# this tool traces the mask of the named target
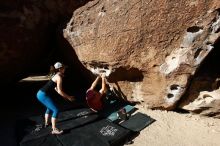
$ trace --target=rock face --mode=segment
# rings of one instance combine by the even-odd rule
[[[61,22],[72,15],[72,11],[83,4],[89,0],[72,1],[70,0],[65,1],[55,0],[36,1],[34,0],[1,0],[0,5],[0,47],[0,76],[1,84],[4,85],[20,79],[27,76],[31,73],[36,72],[43,72],[48,71],[49,64],[54,62],[50,57],[56,46],[56,35],[57,28]]]
[[[218,41],[214,46],[215,49],[208,54],[210,55],[207,56],[197,72],[196,73],[191,82],[187,90],[180,103],[179,108],[204,115],[209,116],[216,117],[220,118],[219,114],[220,92],[219,93],[220,87],[220,81],[219,77],[220,73],[219,63],[218,61],[220,56],[220,52],[219,48],[220,42]]]
[[[204,91],[200,92],[199,96],[192,102],[191,102],[183,107],[183,109],[184,109],[197,113],[207,116],[217,117],[220,118],[219,114],[220,98],[220,89],[215,90],[210,92],[208,91]]]
[[[111,69],[112,73],[109,78],[109,82],[124,96],[128,98],[134,98],[145,102],[148,107],[153,108],[173,109],[182,96],[185,92],[191,78],[199,67],[201,63],[211,50],[218,49],[213,47],[220,35],[220,1],[218,0],[180,0],[176,1],[161,0],[155,1],[147,0],[143,1],[139,0],[125,0],[121,1],[113,0],[95,0],[74,11],[72,18],[64,30],[64,36],[72,46],[81,62],[89,69],[100,68]]]

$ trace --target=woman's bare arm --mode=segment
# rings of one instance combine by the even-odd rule
[[[59,75],[57,75],[56,78],[57,87],[55,89],[58,93],[59,94],[66,99],[70,100],[70,101],[74,100],[74,96],[71,96],[67,94],[63,91],[62,82],[62,77]]]
[[[107,92],[107,88],[106,81],[105,74],[103,74],[101,75],[102,81],[102,86],[100,90],[100,93],[103,94]]]
[[[97,85],[99,80],[101,77],[99,76],[97,76],[95,80],[93,82],[90,88],[88,89],[94,90]]]

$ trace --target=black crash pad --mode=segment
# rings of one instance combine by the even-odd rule
[[[141,113],[137,113],[133,115],[127,120],[119,124],[111,121],[107,117],[103,117],[93,112],[89,109],[76,109],[60,113],[58,122],[57,127],[61,129],[64,129],[64,133],[61,135],[53,135],[49,132],[51,132],[51,126],[46,128],[41,128],[39,124],[43,122],[43,117],[39,116],[31,117],[22,121],[23,127],[20,127],[21,132],[19,133],[20,138],[19,143],[22,146],[45,146],[43,145],[52,146],[98,146],[96,145],[105,146],[120,146],[124,144],[135,132],[140,131],[147,126],[151,124],[155,120],[150,117],[146,115]]]
[[[96,122],[86,125],[82,127],[71,130],[71,132],[67,134],[62,135],[58,135],[57,137],[61,143],[65,146],[98,146],[96,145],[105,146],[118,146],[124,144],[125,141],[130,134],[130,130],[124,128],[105,119],[103,119]]]
[[[90,109],[88,108],[82,108],[80,109],[75,109],[61,112],[58,117],[57,122],[59,122],[75,118],[77,118],[90,115],[95,113]]]
[[[135,132],[139,132],[140,131],[155,121],[156,120],[147,115],[143,113],[138,112],[138,113],[135,114],[130,117],[129,118],[129,119],[119,124],[123,127]]]
[[[82,126],[91,122],[93,122],[99,118],[99,116],[95,113],[90,113],[89,114],[88,109],[82,109],[80,110],[76,110],[66,111],[65,113],[61,113],[61,115],[57,124],[57,127],[65,131],[65,130],[69,130],[74,128]],[[37,119],[36,115],[35,117],[31,117],[22,121],[19,122],[23,124],[24,125],[17,125],[22,127],[18,128],[21,130],[18,132],[20,139],[21,143],[32,140],[37,139],[41,137],[47,136],[47,135],[51,134],[51,126],[44,128],[43,129],[42,124],[39,124],[39,119],[43,119],[42,118],[40,115]]]
[[[21,142],[20,145],[23,146],[62,146],[99,146],[97,145],[104,146],[118,146],[123,145],[131,133],[130,130],[124,128],[105,119],[104,119],[76,128],[70,130],[70,131],[66,132],[61,135],[54,135],[50,134],[40,137]]]

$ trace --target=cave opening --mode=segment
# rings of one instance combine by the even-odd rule
[[[71,95],[80,97],[79,93],[75,93],[75,91],[84,90],[88,82],[90,75],[88,71],[83,67],[72,47],[70,45],[63,37],[63,30],[69,20],[72,16],[74,10],[81,6],[85,5],[90,0],[70,1],[27,1],[21,1],[18,2],[8,1],[1,1],[1,19],[3,23],[0,27],[1,33],[1,40],[0,47],[6,49],[0,52],[2,53],[7,52],[1,59],[1,85],[0,85],[2,93],[0,105],[2,119],[0,123],[1,134],[1,144],[11,145],[16,143],[15,131],[14,130],[17,119],[35,115],[43,115],[45,111],[45,107],[36,99],[36,94],[40,87],[45,84],[46,80],[30,81],[22,81],[22,79],[31,76],[39,76],[46,75],[49,71],[50,65],[57,61],[61,61],[68,66],[65,77],[64,89]],[[75,105],[62,99],[63,98],[55,94],[54,98],[59,104],[62,111]],[[32,20],[36,20],[36,24],[32,23]],[[31,24],[31,27],[26,27],[27,24]],[[23,61],[23,64],[18,62]],[[12,56],[9,56],[11,52]]]
[[[18,117],[27,117],[27,116],[43,114],[45,112],[44,109],[45,107],[37,100],[36,95],[37,91],[49,80],[44,78],[49,74],[49,67],[55,62],[59,61],[63,63],[68,66],[66,70],[65,75],[63,79],[63,87],[65,92],[78,98],[82,98],[83,94],[88,87],[88,82],[92,76],[90,72],[85,68],[79,60],[74,50],[67,40],[63,36],[62,31],[65,25],[61,25],[55,26],[51,29],[50,34],[49,33],[50,38],[47,45],[48,48],[52,48],[54,49],[47,50],[47,54],[44,60],[36,67],[31,68],[26,72],[29,74],[23,74],[24,78],[13,83],[6,87],[7,89],[13,91],[8,93],[7,98],[4,99],[4,104],[2,101],[1,107],[2,111],[8,111],[2,114],[6,116],[11,115]],[[73,107],[78,105],[65,101],[61,96],[56,93],[53,98],[61,110],[66,110]]]
[[[83,94],[87,88],[89,83],[88,81],[93,77],[91,74],[83,65],[79,60],[74,50],[67,40],[63,36],[63,30],[65,27],[68,20],[67,18],[61,22],[63,23],[52,24],[48,32],[47,37],[49,38],[47,44],[45,44],[45,52],[38,59],[35,64],[31,67],[31,66],[15,79],[14,82],[4,86],[2,89],[5,91],[9,91],[6,96],[3,100],[0,105],[1,111],[2,116],[9,120],[35,115],[44,114],[45,107],[37,100],[36,95],[37,91],[48,81],[43,79],[33,80],[24,80],[25,78],[36,76],[36,77],[45,76],[49,73],[50,65],[52,65],[58,61],[62,62],[69,67],[66,70],[63,85],[65,92],[78,98],[83,98]],[[57,94],[53,98],[58,104],[61,110],[65,110],[72,107],[79,106],[74,103],[67,102],[67,101]]]
[[[214,45],[212,50],[203,61],[197,71],[192,81],[192,84],[197,85],[193,83],[196,82],[197,82],[198,85],[199,82],[203,82],[204,84],[205,85],[201,86],[199,90],[197,91],[211,91],[216,89],[220,86],[216,85],[215,88],[213,85],[217,83],[220,77],[220,67],[219,63],[220,53],[220,39],[218,39]]]

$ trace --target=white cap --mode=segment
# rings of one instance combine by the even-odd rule
[[[57,61],[54,65],[55,69],[58,69],[64,67],[64,65],[62,63],[58,62]]]

